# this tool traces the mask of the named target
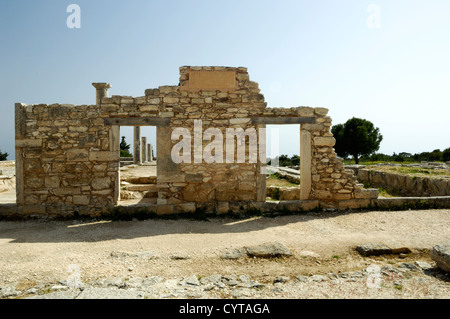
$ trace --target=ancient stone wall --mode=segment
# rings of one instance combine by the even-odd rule
[[[119,152],[115,150],[112,139],[111,128],[105,125],[97,106],[93,105],[62,105],[58,104],[50,105],[43,104],[33,105],[16,104],[16,153],[17,203],[21,214],[40,214],[59,215],[72,211],[82,214],[94,214],[99,208],[114,205],[118,192],[118,182]]]
[[[157,125],[157,182],[158,190],[157,213],[168,213],[195,210],[202,207],[220,207],[221,212],[230,207],[229,202],[264,202],[266,194],[264,169],[265,163],[265,126],[269,124],[300,124],[301,170],[300,200],[319,200],[330,207],[338,201],[375,199],[378,195],[362,189],[351,171],[345,171],[341,160],[337,158],[333,148],[335,141],[330,131],[331,121],[327,109],[306,107],[282,108],[268,108],[256,82],[251,81],[246,68],[214,67],[181,67],[179,85],[147,89],[144,96],[138,97],[97,94],[97,105],[16,105],[16,125],[17,201],[20,213],[58,215],[73,211],[83,214],[96,215],[117,204],[119,197],[119,127],[125,125],[132,126]],[[94,84],[98,90],[109,88],[109,84]]]

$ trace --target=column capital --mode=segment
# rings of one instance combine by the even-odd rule
[[[97,89],[108,89],[112,87],[110,83],[100,82],[95,82],[91,84],[93,85],[91,86],[93,86]]]

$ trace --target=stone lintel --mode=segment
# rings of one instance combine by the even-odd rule
[[[104,121],[105,125],[110,125],[131,126],[161,126],[168,125],[170,122],[170,118],[105,118]]]
[[[307,124],[305,123],[314,124],[315,122],[315,117],[252,117],[252,124],[269,124],[267,125],[274,124]]]

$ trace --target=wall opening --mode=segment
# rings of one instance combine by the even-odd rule
[[[268,164],[266,168],[266,200],[298,200],[300,196],[300,124],[284,124],[282,125],[266,125],[266,155]]]
[[[120,194],[119,199],[120,205],[125,206],[139,204],[156,204],[158,195],[156,184],[157,172],[156,155],[156,126],[138,126],[139,136],[136,136],[136,127],[132,126],[120,126],[120,132],[121,148],[127,147],[127,152],[121,151],[121,155],[128,155],[120,157]],[[140,150],[137,152],[137,147]]]

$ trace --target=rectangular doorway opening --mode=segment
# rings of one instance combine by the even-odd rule
[[[156,126],[121,126],[120,129],[120,191],[119,202],[121,206],[126,206],[140,204],[156,204],[158,195],[156,181],[157,175],[156,140]]]
[[[300,124],[284,124],[282,125],[266,125],[266,156],[267,160],[266,173],[266,201],[293,200],[300,200]]]

